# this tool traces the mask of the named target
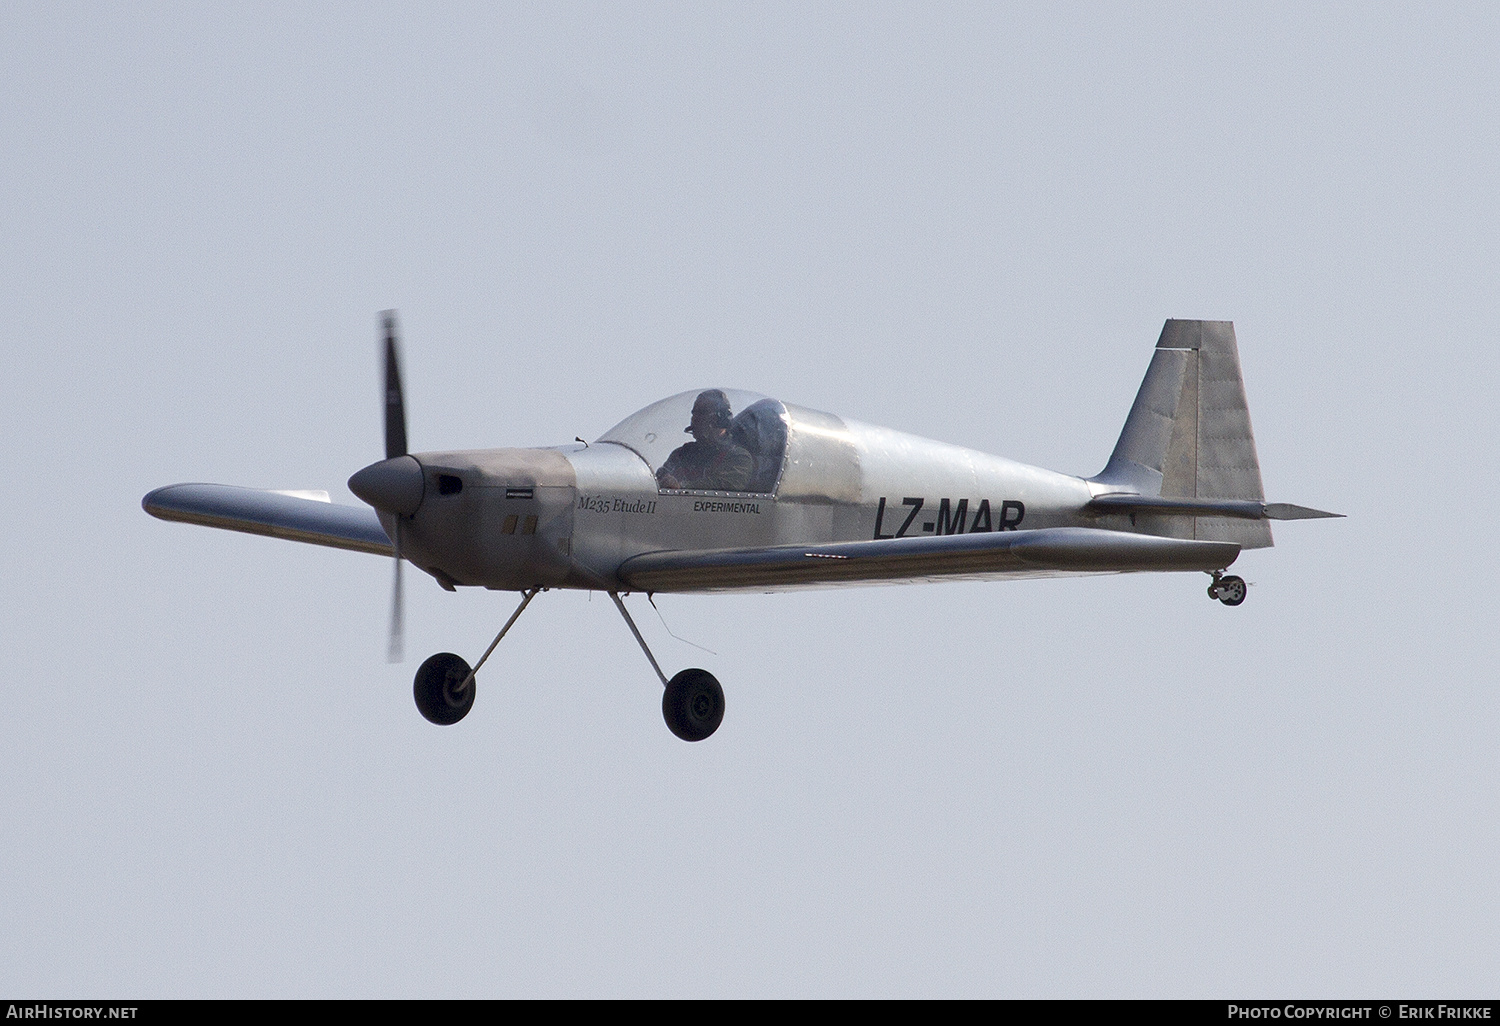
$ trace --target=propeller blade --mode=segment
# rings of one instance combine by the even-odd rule
[[[396,521],[396,529],[394,543],[395,560],[391,614],[389,633],[388,662],[397,663],[404,661],[404,613],[402,563],[400,517]]]
[[[406,424],[401,376],[395,310],[389,310],[382,313],[385,348],[385,374],[384,378],[386,459],[407,455]]]
[[[385,447],[387,460],[407,455],[407,437],[395,310],[388,310],[381,314],[385,354],[384,391],[385,397]],[[404,600],[401,535],[401,516],[397,512],[395,519],[393,591],[389,632],[388,661],[396,663],[404,660]]]

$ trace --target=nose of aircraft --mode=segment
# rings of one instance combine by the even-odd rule
[[[351,492],[378,510],[402,516],[412,516],[421,505],[424,491],[424,476],[420,463],[411,455],[403,455],[372,464],[355,473],[347,482]]]

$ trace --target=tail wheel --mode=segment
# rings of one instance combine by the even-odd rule
[[[470,680],[466,688],[462,686],[470,671],[469,663],[453,653],[438,653],[428,658],[417,671],[414,681],[414,698],[419,711],[430,722],[440,725],[452,725],[465,717],[474,703],[477,681]]]
[[[1210,591],[1211,595],[1227,606],[1238,606],[1244,602],[1247,594],[1247,587],[1245,582],[1241,577],[1230,575],[1218,580]]]

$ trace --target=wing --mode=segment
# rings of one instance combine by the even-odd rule
[[[857,583],[906,582],[952,579],[990,579],[1156,571],[1219,571],[1234,562],[1241,548],[1235,543],[1177,539],[1090,528],[1052,528],[1044,529],[836,543],[820,545],[701,551],[660,551],[635,556],[622,563],[617,575],[632,589],[651,592],[769,590]]]
[[[143,509],[159,519],[185,522],[389,556],[393,554],[392,544],[373,509],[332,504],[324,492],[282,492],[216,484],[179,484],[156,489],[142,499]]]

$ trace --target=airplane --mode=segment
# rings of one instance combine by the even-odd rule
[[[412,691],[420,713],[433,724],[452,725],[465,717],[475,701],[477,672],[537,594],[553,588],[607,592],[663,685],[662,713],[669,730],[684,741],[702,741],[718,729],[725,710],[724,690],[711,672],[692,667],[667,678],[622,600],[631,593],[771,592],[829,586],[1187,571],[1209,574],[1208,597],[1233,608],[1247,598],[1244,579],[1224,573],[1243,550],[1273,545],[1269,522],[1342,516],[1264,498],[1232,321],[1167,320],[1113,453],[1100,473],[1083,479],[734,389],[708,388],[682,392],[640,409],[593,441],[548,447],[408,453],[395,312],[384,312],[385,458],[354,473],[347,485],[369,508],[332,503],[326,492],[263,490],[216,484],[177,484],[150,491],[141,505],[155,517],[394,557],[390,659],[401,660],[403,563],[411,562],[450,592],[462,586],[520,592],[520,603],[475,665],[450,652],[429,657],[416,672]]]

